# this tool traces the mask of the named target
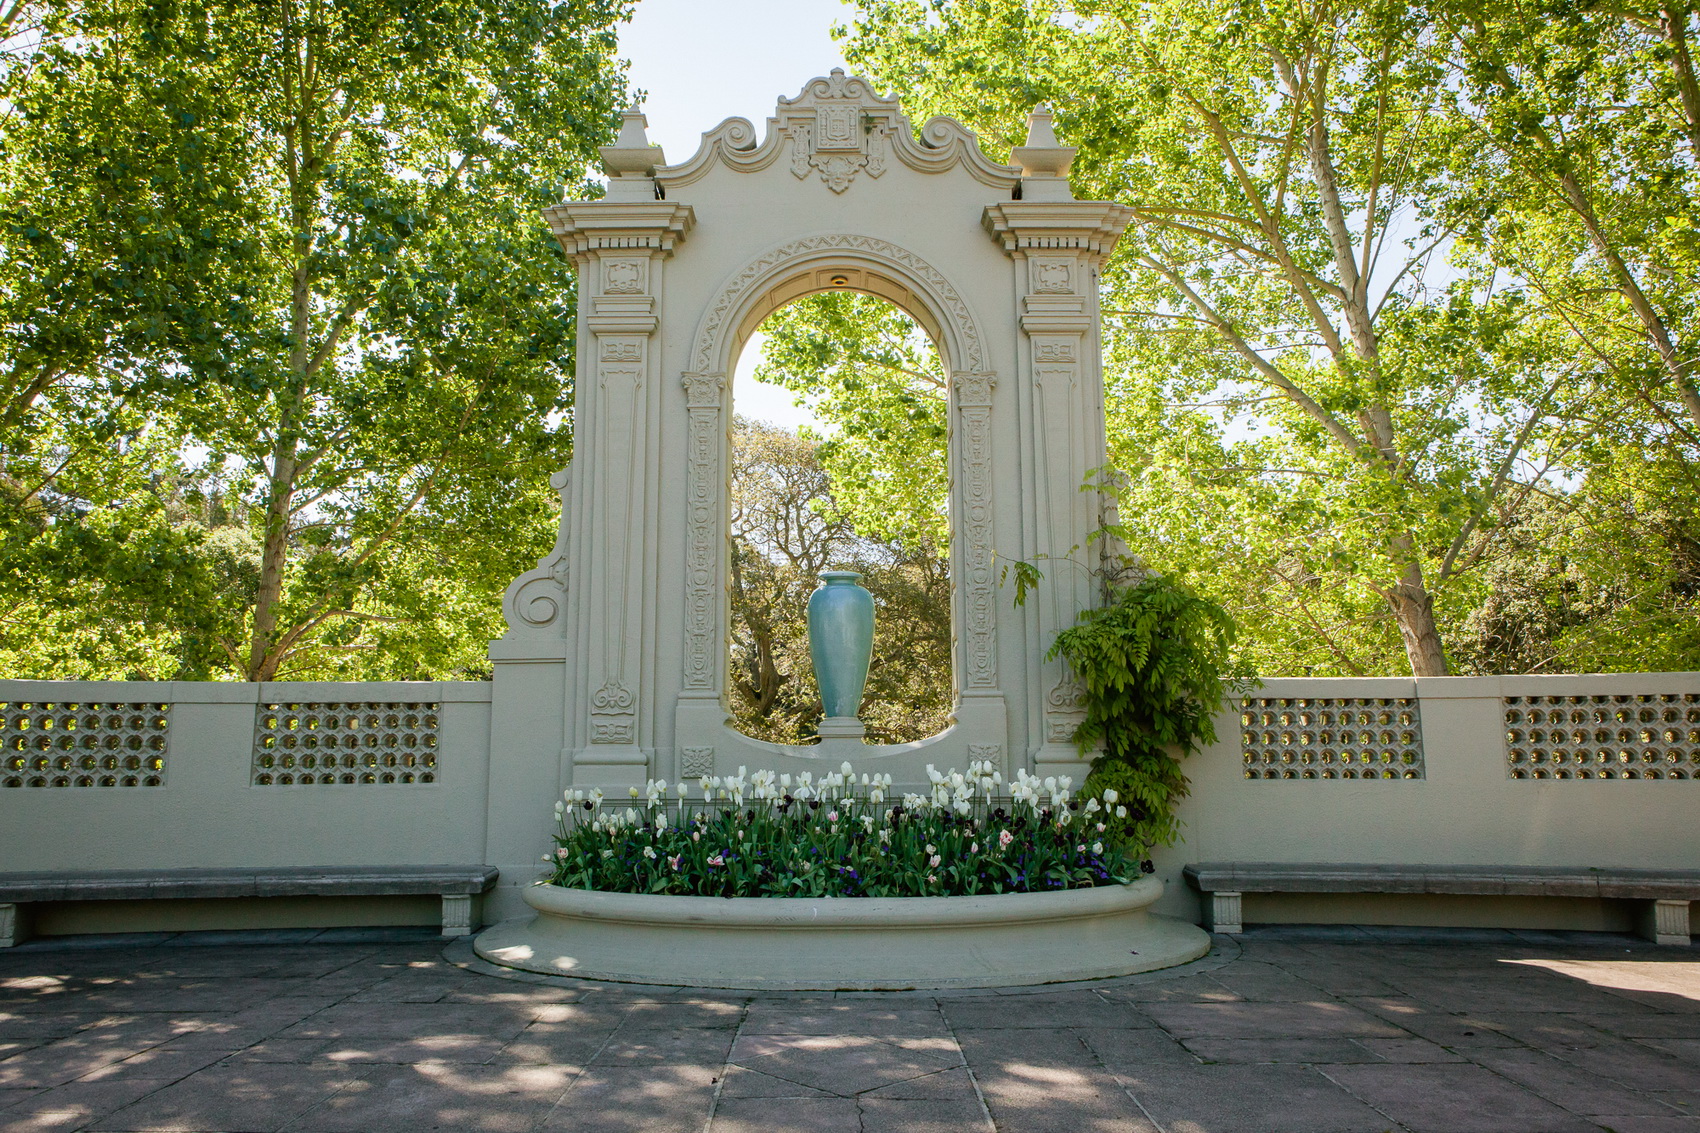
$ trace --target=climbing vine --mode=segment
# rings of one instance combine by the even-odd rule
[[[1111,787],[1127,810],[1119,834],[1128,850],[1146,854],[1156,844],[1172,844],[1180,832],[1174,809],[1190,788],[1179,759],[1216,740],[1214,717],[1223,705],[1225,676],[1238,688],[1251,684],[1250,672],[1234,667],[1229,654],[1237,631],[1230,614],[1170,575],[1153,574],[1136,583],[1111,589],[1103,606],[1083,611],[1076,625],[1059,634],[1049,657],[1066,659],[1083,686],[1086,717],[1073,736],[1083,752],[1101,747],[1082,795],[1095,798]]]

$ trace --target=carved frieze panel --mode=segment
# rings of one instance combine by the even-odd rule
[[[1038,294],[1073,294],[1075,290],[1074,276],[1076,265],[1069,260],[1033,258],[1029,260],[1031,292]]]
[[[600,336],[598,347],[599,360],[605,362],[638,362],[644,358],[644,338]]]
[[[1057,743],[1073,742],[1076,731],[1085,718],[1085,690],[1073,671],[1065,667],[1062,675],[1045,696],[1046,742]]]
[[[635,729],[632,720],[606,720],[592,717],[591,741],[592,745],[628,745],[635,742]]]
[[[603,292],[612,295],[635,295],[648,293],[649,261],[647,257],[617,257],[602,259]]]

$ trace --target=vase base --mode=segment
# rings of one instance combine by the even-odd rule
[[[817,728],[817,734],[824,739],[857,739],[864,738],[866,734],[865,725],[856,717],[829,717],[822,718]]]

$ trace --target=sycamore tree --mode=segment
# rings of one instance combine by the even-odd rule
[[[913,113],[955,113],[995,145],[1015,142],[1027,108],[1051,101],[1061,130],[1081,150],[1072,174],[1077,197],[1124,201],[1136,219],[1105,275],[1114,457],[1129,480],[1122,518],[1153,562],[1201,572],[1229,562],[1239,610],[1254,600],[1308,642],[1298,666],[1313,671],[1375,672],[1389,665],[1388,631],[1412,674],[1448,672],[1442,618],[1470,601],[1478,567],[1521,489],[1548,461],[1536,429],[1551,413],[1555,382],[1549,342],[1522,334],[1521,295],[1503,296],[1447,264],[1456,223],[1442,208],[1469,132],[1445,107],[1445,69],[1420,47],[1430,36],[1425,8],[1392,0],[1357,3],[1180,3],[858,0],[859,18],[846,43],[850,59],[904,95]]]
[[[31,317],[9,321],[8,345],[6,458],[25,453],[57,390],[83,417],[146,404],[178,428],[185,469],[238,485],[251,542],[251,586],[236,610],[197,621],[197,638],[236,676],[420,675],[443,670],[445,651],[463,660],[490,629],[499,588],[547,543],[547,472],[566,461],[571,390],[572,274],[536,217],[566,186],[581,194],[594,145],[608,140],[624,92],[612,28],[631,0],[556,5],[540,0],[316,0],[214,4],[93,0],[59,8],[62,31],[10,89],[5,146],[30,155],[28,184],[65,189],[53,212],[10,225],[3,299],[29,298]],[[7,207],[29,210],[30,194],[12,191]],[[195,546],[219,542],[203,523]]]
[[[1434,38],[1424,45],[1447,76],[1441,86],[1454,117],[1466,130],[1460,145],[1489,157],[1460,167],[1460,185],[1450,207],[1483,259],[1538,297],[1545,316],[1563,325],[1592,372],[1619,398],[1639,401],[1656,429],[1673,432],[1691,460],[1700,458],[1700,323],[1695,302],[1700,273],[1700,82],[1692,44],[1700,34],[1700,11],[1681,3],[1600,6],[1547,2],[1531,4],[1438,3]]]

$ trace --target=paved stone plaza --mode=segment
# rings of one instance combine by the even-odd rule
[[[989,994],[750,995],[641,989],[483,975],[466,945],[371,932],[132,940],[93,947],[36,941],[0,956],[0,1131],[310,1131],[521,1130],[900,1131],[1260,1133],[1351,1131],[1700,1133],[1700,954],[1610,935],[1289,928],[1254,930],[1185,969],[1082,987]]]

